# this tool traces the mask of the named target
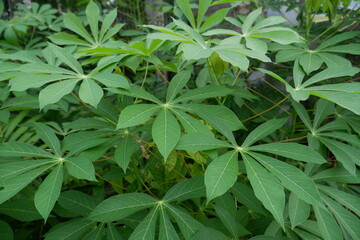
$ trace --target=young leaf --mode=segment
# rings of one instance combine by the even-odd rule
[[[328,210],[314,206],[315,215],[319,226],[320,231],[324,240],[336,240],[343,239],[343,236],[341,230],[333,216],[328,212]]]
[[[152,134],[154,141],[158,147],[160,152],[164,158],[165,161],[178,142],[180,138],[181,130],[179,125],[176,119],[170,111],[165,107],[158,115],[155,120],[152,127]]]
[[[73,157],[69,158],[65,160],[65,165],[69,173],[69,174],[78,179],[85,179],[91,181],[97,181],[95,177],[95,172],[94,167],[91,161],[88,159],[79,155],[81,156]]]
[[[241,146],[243,147],[247,147],[259,140],[263,138],[272,133],[283,126],[285,123],[287,119],[272,119],[262,124],[253,130],[246,138]]]
[[[288,204],[289,210],[289,216],[291,224],[292,229],[293,229],[298,225],[307,220],[310,214],[310,205],[302,200],[296,195],[292,192],[290,195],[289,200],[289,206]]]
[[[56,167],[52,171],[45,179],[41,184],[35,194],[34,198],[35,206],[41,215],[46,221],[58,198],[59,198],[63,181],[63,166],[64,165],[60,164]]]
[[[158,105],[150,104],[137,104],[135,105],[131,105],[122,110],[120,114],[117,126],[118,130],[120,128],[125,128],[135,126],[148,120],[155,112],[159,110],[160,107]]]
[[[213,199],[223,194],[232,187],[235,182],[236,182],[238,170],[238,151],[231,151],[226,153],[215,159],[210,163],[205,172],[205,184],[206,188],[207,202],[209,202]]]
[[[283,214],[285,206],[285,195],[284,190],[280,183],[278,179],[276,178],[265,169],[253,159],[249,156],[244,154],[242,156],[244,160],[245,165],[248,177],[252,186],[254,190],[255,196],[263,203],[264,207],[270,211],[274,217],[276,221],[281,225],[279,226],[284,226]]]
[[[193,178],[182,181],[176,184],[171,188],[169,189],[165,195],[162,200],[165,201],[169,202],[174,201],[184,201],[188,199],[196,198],[205,196],[205,190],[204,179],[202,176],[198,176]]]
[[[254,153],[250,154],[257,160],[269,171],[281,181],[282,185],[293,192],[301,199],[305,201],[310,204],[318,206],[323,206],[319,192],[313,180],[304,173],[299,169],[291,165],[267,156],[260,154]]]
[[[185,70],[187,71],[182,71],[176,74],[172,79],[168,87],[168,89],[166,95],[166,102],[171,102],[181,90],[187,83],[189,80],[191,75],[191,71],[189,70]]]
[[[157,202],[157,200],[143,193],[128,193],[124,194],[113,196],[107,199],[102,202],[92,211],[88,217],[91,220],[101,222],[109,222],[118,220],[130,215],[140,210],[154,206]]]
[[[47,146],[48,146],[53,150],[56,155],[56,156],[61,157],[62,155],[61,149],[60,147],[60,143],[58,139],[55,134],[53,129],[44,124],[38,123],[34,123],[35,128],[37,133]]]

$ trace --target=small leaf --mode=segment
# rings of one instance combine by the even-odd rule
[[[120,115],[118,123],[117,128],[124,128],[128,127],[135,126],[146,121],[160,108],[158,105],[148,104],[138,104],[134,105],[131,105],[122,110],[122,111]]]
[[[154,206],[157,202],[157,200],[143,193],[127,193],[124,194],[113,196],[107,199],[100,203],[88,217],[91,220],[102,222],[109,222],[118,220],[130,215],[140,210]]]
[[[210,163],[205,172],[205,182],[206,188],[207,202],[209,202],[213,199],[223,194],[232,187],[235,182],[237,178],[238,168],[238,151],[231,151],[226,153],[215,159]]]
[[[155,120],[152,127],[152,135],[154,141],[158,147],[160,152],[164,158],[165,161],[178,142],[180,138],[181,130],[179,125],[176,119],[168,109],[164,108],[158,115]]]
[[[65,162],[66,169],[68,170],[69,174],[78,179],[85,179],[91,181],[97,181],[95,177],[95,172],[94,167],[91,161],[88,159],[79,155],[79,156],[66,159]]]
[[[60,164],[56,167],[52,171],[45,179],[41,184],[36,192],[34,197],[35,207],[46,221],[58,198],[59,198],[63,181],[63,166],[64,165]]]

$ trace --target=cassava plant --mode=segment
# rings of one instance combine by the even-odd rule
[[[136,37],[121,36],[123,24],[116,22],[118,10],[101,11],[95,2],[89,1],[83,19],[72,13],[64,13],[60,25],[57,11],[46,5],[33,4],[31,9],[21,7],[13,19],[0,22],[1,46],[0,59],[0,239],[66,239],[129,240],[174,239],[199,240],[245,239],[262,240],[295,239],[360,240],[360,172],[360,87],[356,57],[359,53],[358,32],[348,30],[313,33],[313,40],[300,36],[301,29],[291,29],[284,24],[285,19],[278,16],[266,17],[261,7],[254,9],[247,15],[236,15],[236,1],[178,0],[173,9],[182,15],[166,26],[144,25],[138,27],[144,32]],[[256,75],[262,82],[252,83]],[[207,12],[213,8],[218,9],[211,15]]]

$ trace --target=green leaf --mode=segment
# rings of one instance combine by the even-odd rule
[[[143,209],[148,208],[154,206],[157,202],[157,200],[143,193],[127,193],[125,194],[113,196],[107,199],[102,202],[92,211],[88,217],[91,220],[101,222],[109,222],[118,220],[123,218]]]
[[[187,70],[186,71],[182,71],[176,74],[172,79],[168,87],[166,95],[166,100],[167,102],[171,102],[181,90],[187,83],[189,80],[191,76],[191,72],[193,71]]]
[[[321,57],[314,53],[309,52],[309,53],[304,54],[299,58],[299,62],[302,67],[303,67],[304,71],[308,74],[314,71],[319,69],[323,63],[323,61],[321,58]]]
[[[208,9],[211,5],[212,0],[200,0],[199,3],[197,17],[197,28],[199,29],[205,15]]]
[[[95,41],[98,41],[98,24],[100,16],[99,15],[99,9],[97,5],[92,1],[90,1],[86,8],[86,15],[92,34],[93,38],[94,36]]]
[[[56,155],[56,156],[61,157],[62,155],[61,149],[60,147],[60,143],[53,129],[44,124],[40,123],[34,123],[35,129],[37,133],[37,134],[45,144],[53,150]]]
[[[0,205],[0,213],[11,217],[19,221],[28,222],[30,222],[43,219],[42,218],[41,216],[38,212],[35,207],[34,202],[33,200],[24,199],[20,199],[18,200],[14,200],[6,202]]]
[[[120,234],[119,232],[112,223],[108,223],[107,226],[107,231],[106,240],[123,240],[123,239]]]
[[[190,240],[195,233],[204,226],[199,222],[190,216],[186,213],[174,206],[166,204],[166,207],[171,216],[174,218],[177,223],[179,227],[181,232],[186,240]]]
[[[63,166],[64,165],[60,164],[56,167],[52,171],[45,179],[41,184],[35,194],[34,198],[35,206],[41,215],[46,221],[58,198],[59,198],[63,181]]]
[[[91,161],[88,159],[80,155],[76,157],[72,157],[65,160],[65,165],[70,175],[78,179],[85,179],[91,181],[97,181],[95,177],[95,172],[94,167]]]
[[[314,121],[313,125],[314,129],[317,129],[324,119],[328,116],[334,112],[334,104],[330,102],[323,99],[319,99],[316,103],[315,108],[315,112]]]
[[[31,88],[38,88],[44,85],[44,84],[59,80],[68,79],[66,78],[71,78],[74,76],[59,74],[35,74],[27,73],[21,72],[23,73],[18,73],[15,77],[10,80],[11,90],[12,91],[24,91]]]
[[[48,158],[52,158],[55,156],[54,155],[34,146],[30,144],[19,142],[6,142],[0,144],[0,157],[37,157]]]
[[[343,239],[343,236],[339,227],[336,221],[332,215],[326,210],[325,209],[314,206],[315,215],[319,226],[320,231],[324,240],[336,240]]]
[[[272,143],[268,144],[265,144],[253,146],[248,148],[251,151],[257,151],[270,153],[282,156],[296,160],[301,161],[312,163],[320,164],[327,163],[325,159],[319,153],[314,151],[310,147],[296,143]]]
[[[1,233],[0,240],[13,240],[14,238],[14,233],[11,227],[7,222],[0,220],[0,231]],[[1,1],[0,3],[2,3]]]
[[[212,98],[220,96],[225,96],[235,91],[231,89],[224,86],[222,86],[208,85],[201,88],[198,88],[191,90],[172,101],[176,103],[178,102],[194,100],[201,99]]]
[[[349,39],[353,38],[359,35],[360,32],[358,31],[348,31],[350,32],[346,32],[339,34],[338,34],[328,39],[320,44],[317,48],[317,50],[324,49],[332,45],[334,45],[338,43],[346,40]]]
[[[232,188],[230,190],[231,192],[238,202],[242,204],[251,210],[251,211],[265,215],[265,210],[263,207],[261,202],[256,197],[252,188],[242,183],[238,182],[236,182]]]
[[[299,62],[299,59],[296,59],[294,63],[293,72],[293,78],[294,84],[296,89],[299,89],[304,78],[305,74],[305,73],[301,67],[301,62]]]
[[[150,104],[137,104],[135,105],[131,105],[122,110],[120,114],[119,119],[117,126],[118,130],[120,128],[125,128],[135,126],[144,122],[148,120],[155,112],[159,110],[160,107],[158,105]]]
[[[266,54],[268,50],[267,44],[262,40],[255,38],[250,37],[246,37],[246,46],[250,49],[254,51],[256,51],[262,54]]]
[[[24,161],[20,161],[5,163],[0,164],[0,183],[12,178],[16,177],[18,175],[38,167],[52,163],[51,161],[47,160],[28,160]]]
[[[94,44],[94,42],[91,36],[90,35],[86,30],[82,24],[81,20],[74,14],[72,13],[65,13],[63,17],[65,27],[72,31],[76,33],[85,39],[90,43]]]
[[[190,6],[189,0],[177,0],[176,2],[178,7],[180,8],[182,12],[186,17],[190,23],[193,28],[196,28],[195,19],[192,10]]]
[[[238,170],[238,151],[230,151],[226,153],[215,159],[210,163],[205,172],[205,184],[206,188],[207,202],[209,202],[213,199],[223,194],[232,187],[235,182],[236,182]]]
[[[249,63],[249,62],[248,58],[244,55],[234,51],[224,50],[216,50],[216,52],[222,60],[229,63],[234,66],[238,67],[242,70],[246,72],[248,71]]]
[[[104,72],[102,72],[95,75],[92,75],[91,78],[102,83],[103,84],[108,87],[121,88],[129,89],[129,84],[127,79],[123,76],[119,74],[115,74]]]
[[[348,172],[355,176],[356,176],[356,169],[355,162],[359,155],[354,155],[354,153],[347,151],[346,144],[326,138],[322,137],[319,139],[335,156],[337,161],[339,161]]]
[[[197,177],[193,177],[193,178],[182,181],[176,184],[168,190],[162,200],[167,202],[178,201],[178,202],[187,200],[188,199],[196,198],[205,196],[205,190],[204,179],[201,175]]]
[[[161,205],[160,213],[160,217],[159,236],[159,240],[180,240],[179,236],[178,235],[167,214],[164,207],[162,206]]]
[[[210,240],[218,240],[220,239],[225,240],[229,240],[230,238],[228,237],[223,233],[213,228],[207,227],[203,227],[205,228],[202,228],[198,231],[196,233],[191,239],[192,240],[205,240],[203,239]]]
[[[259,8],[254,11],[253,11],[249,14],[248,14],[243,23],[242,28],[243,33],[248,33],[251,27],[254,23],[257,18],[258,18],[262,11],[262,8]]]
[[[280,180],[282,185],[288,189],[293,192],[301,199],[310,204],[322,207],[323,205],[319,192],[313,180],[303,172],[299,169],[291,165],[267,156],[260,154],[254,153],[250,154],[257,160],[269,171]]]
[[[67,33],[61,32],[60,33],[56,33],[48,37],[54,43],[58,45],[74,45],[87,46],[87,47],[91,46],[89,43],[83,40],[82,40],[75,36]]]
[[[79,214],[83,216],[87,216],[90,212],[94,210],[97,204],[97,201],[92,197],[82,192],[74,190],[69,190],[67,191],[61,192],[58,202],[60,206],[66,209]]]
[[[68,94],[72,91],[79,80],[80,79],[69,79],[71,80],[67,80],[55,83],[48,86],[42,90],[40,91],[39,98],[40,107],[41,109],[45,107],[47,105],[58,102],[62,97]]]
[[[209,136],[198,134],[187,134],[183,136],[182,136],[176,147],[176,149],[191,151],[199,151],[215,149],[220,148],[230,148],[233,146],[225,142]]]
[[[171,110],[177,117],[183,127],[187,133],[194,134],[199,134],[208,136],[212,137],[214,136],[210,129],[204,124],[200,121],[185,113],[181,111],[178,111],[173,108]]]
[[[103,96],[103,91],[101,87],[94,81],[90,79],[87,78],[83,80],[80,86],[79,92],[79,96],[84,102],[89,104],[96,108],[98,104]]]
[[[254,190],[255,196],[263,203],[264,207],[270,211],[274,217],[276,221],[281,225],[279,226],[284,226],[283,214],[285,206],[285,195],[284,190],[280,183],[278,179],[276,178],[265,169],[253,159],[249,156],[244,154],[243,157],[247,173],[247,175]]]
[[[115,160],[119,166],[123,169],[124,172],[126,172],[132,155],[134,151],[134,143],[132,138],[128,133],[120,142],[117,146],[116,150],[115,151]]]
[[[117,16],[117,10],[116,8],[111,11],[104,17],[100,31],[100,35],[99,39],[102,40],[103,40],[105,33],[108,31],[115,20]]]
[[[120,94],[132,97],[139,98],[151,101],[158,104],[163,104],[161,101],[151,94],[144,90],[144,89],[132,86],[130,89],[116,89],[112,88],[108,89],[110,91],[114,93]]]
[[[323,195],[323,199],[326,204],[337,220],[339,224],[341,224],[343,227],[347,232],[353,239],[360,239],[360,222],[359,218],[354,215],[350,212],[345,209],[338,203]]]
[[[80,239],[80,238],[85,232],[89,232],[90,231],[95,227],[96,223],[86,220],[77,220],[73,221],[67,222],[66,223],[56,228],[52,231],[47,234],[45,239],[48,240],[60,240],[58,239],[67,240],[75,240]]]
[[[155,240],[156,225],[157,221],[158,213],[158,206],[152,209],[148,214],[140,223],[132,233],[129,238],[129,240]]]
[[[359,55],[360,53],[360,51],[358,49],[360,48],[360,44],[351,44],[351,43],[349,44],[336,46],[328,48],[326,48],[327,53],[328,52],[343,53],[347,53],[355,55]]]
[[[239,239],[240,234],[242,236],[246,235],[251,234],[247,229],[237,222],[236,223],[235,217],[232,216],[228,211],[223,208],[220,207],[216,205],[214,206],[213,206],[217,214],[221,221],[227,229],[235,239]]]
[[[243,147],[247,147],[259,140],[263,138],[272,133],[283,126],[285,123],[287,119],[283,119],[285,118],[281,119],[273,119],[266,122],[262,124],[256,128],[248,135],[244,141],[241,146]]]
[[[176,119],[170,111],[165,107],[158,115],[155,120],[152,127],[152,135],[154,141],[158,147],[160,152],[166,161],[170,153],[174,149],[180,138],[181,130],[179,125]]]
[[[360,198],[357,196],[339,190],[332,187],[325,186],[321,185],[317,185],[320,190],[336,200],[336,201],[340,203],[355,213],[360,217]]]
[[[81,75],[83,75],[84,74],[81,66],[77,60],[75,59],[73,55],[69,54],[66,50],[55,45],[50,43],[48,43],[51,50],[55,55],[58,58],[64,63],[77,73]]]
[[[356,184],[360,183],[360,171],[356,171],[356,176],[355,176],[350,173],[345,169],[342,167],[332,167],[334,168],[327,169],[323,171],[312,176],[312,179],[316,181],[333,181],[343,183],[356,183]]]
[[[0,192],[0,204],[4,203],[4,202],[12,197],[20,191],[29,184],[36,178],[41,174],[53,166],[53,164],[51,165],[43,166],[29,171],[20,175],[15,178],[10,179],[0,184],[3,188]]]
[[[296,195],[292,192],[290,195],[289,200],[289,206],[288,204],[289,210],[289,216],[291,224],[291,228],[293,229],[300,224],[307,220],[310,214],[310,205],[304,201],[302,200]]]
[[[203,46],[196,44],[194,44],[182,43],[179,48],[183,51],[183,58],[186,60],[197,60],[210,57],[213,53],[213,50],[208,48],[204,48]]]
[[[203,32],[206,31],[219,24],[222,22],[229,11],[231,9],[227,8],[223,8],[210,15],[201,26],[199,30],[199,32]],[[198,23],[199,25],[199,20]]]

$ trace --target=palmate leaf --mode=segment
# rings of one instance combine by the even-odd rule
[[[176,201],[183,201],[188,199],[202,197],[206,195],[205,190],[204,178],[202,176],[198,176],[187,180],[182,181],[174,185],[173,187],[169,189],[165,195],[162,200],[167,202]]]
[[[199,134],[207,136],[213,137],[214,135],[208,126],[207,126],[200,121],[191,116],[190,115],[178,110],[174,108],[171,109],[171,110],[176,116],[178,120],[187,133],[192,134]]]
[[[284,190],[280,183],[278,179],[271,174],[251,157],[248,155],[242,154],[246,169],[248,177],[252,186],[254,190],[255,196],[263,203],[264,207],[270,211],[274,217],[276,221],[281,225],[279,226],[284,226],[283,214],[285,206],[285,195]]]
[[[134,105],[131,105],[122,110],[122,111],[119,117],[117,128],[122,128],[131,127],[137,125],[146,121],[157,111],[161,108],[157,105],[151,104],[138,104]]]
[[[52,171],[45,179],[41,184],[35,194],[34,200],[36,208],[45,220],[46,221],[58,198],[60,194],[63,181],[63,165],[59,163],[59,165],[52,170]]]
[[[166,95],[166,100],[167,102],[171,102],[181,90],[187,83],[189,80],[191,75],[191,71],[187,70],[186,71],[182,71],[176,74],[172,79],[168,87]]]
[[[248,153],[257,160],[269,171],[280,180],[282,185],[293,192],[301,199],[305,201],[310,204],[322,207],[324,206],[321,200],[320,194],[313,180],[304,173],[299,169],[291,165],[267,156],[261,154],[253,153]]]
[[[179,125],[176,119],[170,111],[169,109],[165,108],[160,111],[153,124],[152,129],[152,134],[154,141],[158,147],[160,152],[166,161],[170,153],[174,149],[180,138],[181,130]]]
[[[62,155],[61,149],[60,146],[60,142],[56,136],[53,129],[44,124],[40,123],[34,123],[35,128],[37,133],[47,146],[48,146],[53,150],[57,157],[61,157]]]

